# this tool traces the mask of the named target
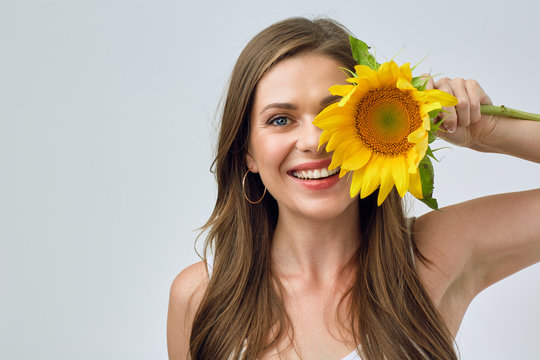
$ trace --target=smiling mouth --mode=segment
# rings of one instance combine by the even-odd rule
[[[304,170],[292,171],[292,176],[299,179],[306,180],[318,180],[327,178],[333,176],[339,172],[341,168],[337,168],[332,170],[328,170],[327,168]]]

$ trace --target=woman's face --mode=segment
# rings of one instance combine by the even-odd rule
[[[354,201],[349,196],[350,181],[346,175],[341,180],[335,170],[330,172],[327,168],[331,160],[331,153],[327,153],[323,147],[318,151],[319,138],[322,131],[312,124],[313,119],[323,108],[340,99],[329,94],[328,87],[337,84],[345,84],[346,75],[339,68],[341,64],[327,56],[310,52],[305,52],[282,61],[275,65],[261,80],[256,88],[253,107],[250,116],[250,132],[246,162],[249,170],[259,173],[264,184],[278,202],[280,217],[285,215],[299,215],[323,220],[338,216],[348,209]]]

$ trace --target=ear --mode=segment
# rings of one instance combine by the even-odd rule
[[[257,164],[255,160],[251,154],[249,148],[248,149],[245,156],[246,165],[249,170],[254,173],[258,173],[259,172]]]

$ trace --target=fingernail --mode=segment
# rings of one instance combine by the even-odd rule
[[[449,133],[454,133],[456,130],[456,126],[451,126],[447,129]]]

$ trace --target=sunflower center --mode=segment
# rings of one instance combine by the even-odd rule
[[[355,117],[355,127],[357,131],[357,135],[366,146],[374,152],[389,156],[394,156],[407,153],[406,152],[414,145],[407,140],[407,136],[422,125],[422,121],[420,113],[420,108],[416,101],[408,94],[397,88],[377,88],[369,91],[361,98],[357,106]]]

